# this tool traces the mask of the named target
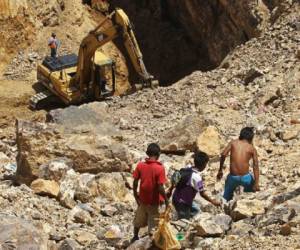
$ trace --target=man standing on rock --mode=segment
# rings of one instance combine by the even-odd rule
[[[225,184],[224,197],[227,201],[232,200],[235,189],[239,186],[243,186],[245,192],[252,192],[259,191],[259,172],[258,159],[257,152],[252,143],[254,135],[254,128],[250,127],[246,127],[241,130],[240,134],[239,139],[231,141],[224,150],[221,155],[220,162],[220,167],[217,176],[217,180],[220,180],[223,176],[224,163],[226,158],[230,152],[230,174],[227,176]],[[253,158],[253,166],[254,178],[249,172],[249,161]]]
[[[53,33],[52,34],[48,41],[48,45],[50,48],[51,52],[51,56],[52,58],[56,58],[57,55],[57,51],[59,43],[56,37],[56,35],[57,34]]]
[[[200,151],[194,152],[194,166],[188,165],[187,167],[183,168],[176,172],[172,176],[172,185],[168,192],[167,196],[170,197],[174,188],[175,188],[172,200],[175,208],[177,212],[179,219],[190,219],[197,214],[200,210],[199,206],[193,201],[198,191],[202,198],[203,198],[211,203],[216,206],[220,206],[220,202],[209,197],[204,190],[203,182],[200,173],[205,169],[209,159],[208,155],[204,152]]]
[[[160,154],[160,148],[156,143],[151,143],[148,147],[146,153],[148,157],[143,162],[139,162],[133,174],[134,181],[133,184],[134,197],[138,205],[134,220],[134,236],[130,242],[133,242],[139,239],[138,235],[141,227],[148,226],[148,231],[150,235],[152,230],[156,226],[159,215],[158,209],[161,202],[165,202],[166,206],[168,205],[168,200],[165,192],[164,185],[166,181],[165,169],[163,165],[158,161]],[[140,183],[139,194],[137,190],[139,181]]]

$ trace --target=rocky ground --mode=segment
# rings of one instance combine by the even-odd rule
[[[227,55],[218,68],[208,72],[196,71],[169,87],[143,90],[129,96],[115,97],[105,102],[85,104],[77,107],[37,112],[29,110],[26,101],[33,91],[31,87],[34,77],[34,71],[26,69],[26,80],[16,73],[18,68],[22,71],[26,66],[11,62],[4,72],[13,69],[15,73],[3,76],[0,85],[1,107],[0,178],[0,247],[7,249],[125,249],[132,234],[132,220],[136,206],[132,194],[132,182],[131,173],[137,162],[145,156],[144,151],[148,143],[157,141],[166,152],[185,152],[184,155],[164,154],[160,157],[169,175],[190,160],[190,152],[197,148],[207,152],[211,160],[203,174],[206,190],[221,200],[224,181],[216,182],[215,178],[218,167],[218,157],[221,150],[229,140],[237,137],[241,128],[248,125],[256,128],[255,146],[259,152],[261,191],[254,194],[238,194],[231,203],[216,208],[198,197],[202,212],[191,223],[177,222],[176,228],[186,233],[181,247],[188,249],[300,249],[300,172],[299,167],[300,149],[300,7],[298,1],[281,1],[286,4],[281,13],[276,1],[265,1],[277,16],[263,30],[262,34],[237,47]],[[147,249],[149,238],[144,238],[128,249]],[[36,54],[27,55],[36,58]]]

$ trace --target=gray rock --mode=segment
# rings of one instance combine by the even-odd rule
[[[58,158],[53,160],[48,163],[41,166],[41,172],[39,177],[44,179],[51,180],[59,181],[66,175],[67,171],[71,169],[73,165],[73,163],[70,159],[66,158]]]
[[[118,209],[117,208],[113,206],[108,204],[109,205],[105,205],[101,210],[101,213],[102,215],[111,217],[117,213],[118,211]]]
[[[11,216],[6,214],[0,214],[0,249],[24,249],[43,250],[47,250],[47,236],[41,232],[43,232],[42,228],[37,228],[29,221],[24,220],[20,218]]]
[[[200,240],[200,241],[196,243],[198,244],[194,244],[195,249],[204,250],[215,249],[219,249],[219,248],[218,244],[219,246],[220,239],[218,238],[207,238]]]
[[[231,229],[228,233],[229,235],[233,235],[244,236],[249,235],[249,232],[254,229],[254,226],[248,223],[244,220],[240,220],[240,221],[233,223],[232,222]]]
[[[265,210],[266,206],[264,202],[256,199],[251,200],[246,198],[244,199],[237,200],[237,201],[234,205],[234,207],[230,214],[233,220],[236,221],[247,218],[257,216],[255,215],[260,215],[265,213]]]
[[[191,150],[196,149],[196,142],[197,138],[207,125],[205,121],[201,115],[194,113],[196,114],[189,115],[185,117],[180,121],[173,127],[167,131],[161,136],[160,143],[161,147],[166,150]]]
[[[29,185],[34,179],[43,174],[43,172],[40,166],[57,159],[57,155],[64,156],[73,162],[73,168],[79,172],[89,172],[91,173],[129,171],[132,164],[132,159],[127,147],[115,139],[106,135],[105,136],[90,134],[68,134],[61,131],[57,125],[51,124],[24,122],[19,121],[17,124],[17,142],[18,146],[17,165],[17,171],[16,178],[19,183],[24,183]],[[40,152],[43,152],[42,156]]]
[[[219,214],[215,216],[211,214],[207,213],[202,213],[197,216],[196,216],[195,220],[194,227],[197,232],[197,235],[202,237],[219,236],[223,235],[230,227],[230,226],[232,219],[227,215],[223,214]]]
[[[88,224],[90,225],[92,221],[90,214],[86,211],[81,208],[77,205],[71,210],[69,214],[69,218],[75,222],[75,223]]]
[[[65,240],[61,242],[58,249],[61,250],[79,250],[83,248],[73,239],[65,239]]]

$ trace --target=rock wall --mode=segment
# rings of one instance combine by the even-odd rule
[[[118,172],[130,171],[132,164],[132,158],[127,147],[121,144],[111,136],[98,133],[96,134],[86,131],[82,132],[81,128],[69,134],[63,126],[58,126],[53,124],[31,123],[31,122],[17,121],[17,145],[18,149],[17,162],[17,170],[16,181],[19,183],[31,184],[32,181],[38,178],[43,178],[45,169],[40,165],[49,165],[51,161],[59,160],[60,157],[65,156],[69,159],[69,164],[78,172],[85,173]],[[108,131],[103,128],[103,132]],[[103,127],[107,126],[103,123]]]
[[[134,23],[135,31],[143,51],[146,65],[151,72],[159,79],[162,84],[168,84],[178,80],[197,69],[206,70],[217,67],[227,54],[237,46],[260,34],[268,24],[270,13],[266,5],[261,1],[254,0],[246,1],[223,0],[219,1],[215,0],[211,1],[193,0],[188,1],[174,0],[159,1],[159,0],[150,1],[140,0],[136,1],[114,0],[111,3],[113,7],[120,7],[124,9]]]
[[[63,0],[39,1],[35,0],[31,1],[23,0],[0,0],[0,24],[1,28],[0,33],[0,39],[2,42],[0,46],[0,71],[1,67],[5,67],[13,55],[23,49],[34,46],[37,42],[36,36],[39,30],[42,26],[52,26],[57,24],[57,16],[62,11],[63,5]]]
[[[20,9],[22,8],[27,9],[27,0],[1,0],[0,3],[0,19],[3,19],[11,17],[15,17]]]

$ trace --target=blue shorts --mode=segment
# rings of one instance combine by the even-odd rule
[[[244,188],[244,192],[253,192],[254,179],[252,175],[251,174],[247,174],[243,176],[236,176],[229,174],[226,179],[225,186],[224,194],[223,196],[227,201],[232,200],[235,189],[239,186],[243,186]]]

